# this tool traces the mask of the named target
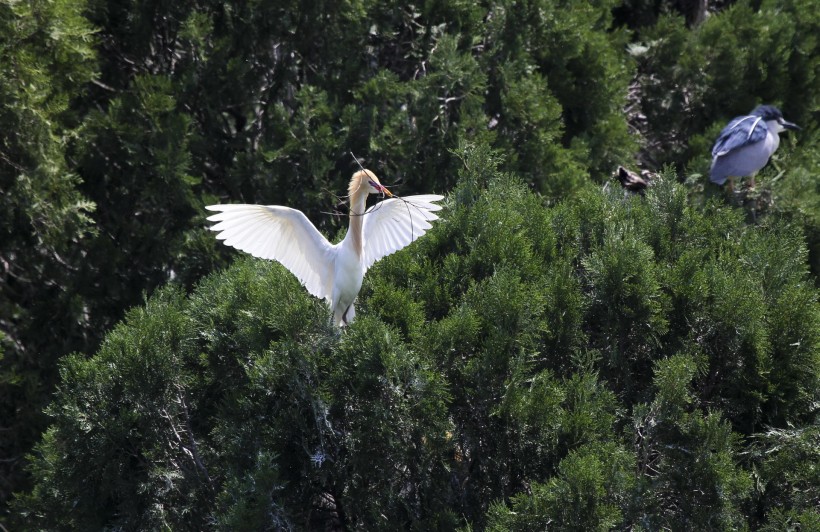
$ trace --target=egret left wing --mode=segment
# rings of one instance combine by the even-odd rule
[[[712,152],[712,157],[720,157],[740,148],[763,141],[767,135],[768,129],[764,120],[758,116],[751,115],[735,118],[722,130],[715,143]]]
[[[426,233],[432,226],[430,222],[439,219],[434,211],[440,211],[442,207],[433,203],[444,199],[441,195],[428,194],[388,199],[380,202],[369,208],[363,216],[363,234],[364,238],[363,255],[363,261],[364,271],[370,268],[375,262],[388,255],[402,249]]]
[[[206,205],[206,209],[219,213],[206,218],[210,221],[219,223],[209,228],[218,233],[216,238],[231,246],[261,258],[278,261],[294,274],[312,295],[330,301],[332,293],[334,248],[301,211],[287,207],[239,204]]]

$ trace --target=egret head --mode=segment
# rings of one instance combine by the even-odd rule
[[[371,170],[364,169],[355,173],[350,181],[349,192],[352,195],[356,193],[366,192],[368,194],[384,194],[392,197],[393,195],[387,188],[382,185],[377,177]]]

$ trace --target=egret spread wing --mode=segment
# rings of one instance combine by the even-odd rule
[[[712,151],[713,157],[720,157],[740,148],[765,140],[768,130],[766,123],[758,116],[749,115],[733,119],[721,132],[716,141]]]
[[[364,242],[363,259],[363,266],[365,272],[378,260],[405,247],[423,235],[432,227],[429,222],[439,219],[433,212],[441,210],[442,207],[433,203],[444,198],[439,195],[430,194],[388,199],[380,202],[369,208],[364,214],[363,229]]]
[[[329,300],[331,296],[333,276],[333,254],[334,248],[301,211],[281,206],[272,206],[236,204],[206,206],[208,210],[220,212],[207,218],[209,221],[220,222],[209,229],[218,232],[216,239],[224,240],[225,244],[259,257],[278,261],[294,274],[312,295]]]

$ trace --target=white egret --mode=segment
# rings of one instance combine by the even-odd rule
[[[398,198],[382,185],[374,173],[364,169],[353,174],[349,187],[350,217],[348,233],[340,243],[333,245],[321,234],[301,211],[283,206],[236,204],[209,205],[206,209],[220,212],[209,217],[208,221],[219,222],[210,229],[219,233],[215,236],[228,245],[261,258],[276,260],[293,273],[311,294],[327,301],[333,313],[334,324],[340,326],[349,324],[355,316],[354,301],[361,287],[365,272],[378,260],[409,245],[432,227],[430,223],[439,217],[432,213],[441,209],[435,202],[444,198],[440,195],[430,194]],[[391,197],[365,210],[367,194],[383,194]]]

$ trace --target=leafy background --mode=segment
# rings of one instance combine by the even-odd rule
[[[169,2],[95,0],[9,1],[0,4],[0,341],[0,525],[22,529],[573,529],[820,529],[820,312],[816,295],[820,270],[820,43],[820,12],[812,0],[731,2],[502,0],[407,3],[369,0],[324,1]],[[347,226],[340,194],[355,167],[352,152],[402,196],[420,191],[447,194],[442,221],[423,239],[370,270],[360,295],[357,321],[342,333],[330,327],[327,309],[279,265],[240,256],[219,245],[206,228],[204,205],[224,201],[284,204],[301,209],[332,239]],[[804,130],[787,136],[752,192],[731,196],[707,184],[710,144],[726,121],[760,103],[775,104]],[[657,173],[645,199],[625,197],[610,175],[618,164]]]

